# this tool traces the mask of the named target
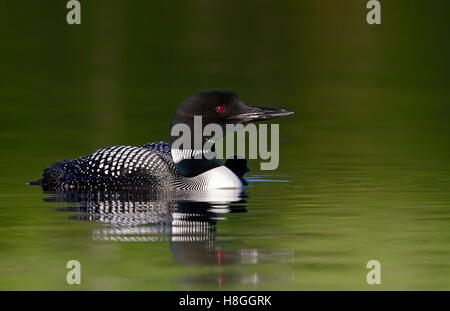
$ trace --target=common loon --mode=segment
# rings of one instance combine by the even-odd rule
[[[224,164],[218,160],[202,155],[199,159],[195,156],[199,150],[175,147],[171,144],[179,137],[173,136],[171,131],[168,142],[161,142],[151,143],[139,146],[114,146],[103,148],[90,155],[54,163],[44,170],[42,179],[30,184],[40,184],[45,191],[86,190],[152,189],[165,191],[182,190],[192,190],[207,191],[217,189],[242,189],[243,185],[242,177],[248,170],[245,159],[228,159]],[[250,106],[243,103],[235,92],[228,90],[214,90],[194,94],[185,99],[177,109],[171,121],[171,129],[177,124],[184,124],[193,129],[194,125],[194,116],[202,116],[203,126],[213,123],[218,124],[224,129],[226,124],[247,124],[251,122],[269,120],[277,117],[290,115],[294,112],[280,109]]]

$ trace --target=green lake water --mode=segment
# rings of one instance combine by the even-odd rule
[[[449,39],[448,3],[441,1],[382,1],[382,25],[367,25],[365,1],[160,1],[82,1],[82,24],[68,26],[64,1],[0,1],[0,290],[225,290],[234,289],[289,290],[450,290],[450,160]],[[279,107],[295,111],[294,115],[273,122],[280,123],[280,162],[277,171],[260,171],[259,160],[251,160],[244,198],[221,209],[190,202],[163,202],[132,198],[131,202],[143,204],[144,215],[123,208],[108,214],[98,202],[59,197],[25,183],[39,178],[47,164],[88,154],[104,146],[121,144],[136,145],[167,139],[170,119],[179,103],[187,96],[199,91],[220,88],[233,89],[250,105]],[[73,258],[81,262],[81,285],[66,284],[66,263]],[[368,285],[366,263],[373,258],[381,263],[381,285]],[[197,225],[177,237],[173,220],[182,215]],[[87,214],[86,206],[96,211]]]

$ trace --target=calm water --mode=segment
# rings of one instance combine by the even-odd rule
[[[149,2],[101,1],[83,4],[82,26],[65,25],[65,5],[50,1],[17,2],[4,0],[0,2],[0,146],[0,290],[58,289],[121,290],[250,289],[290,290],[331,289],[409,290],[450,289],[450,133],[448,4],[403,1],[383,2],[382,26],[370,26],[365,23],[365,1],[289,1],[282,5],[277,1],[183,1],[158,4]],[[95,194],[67,194],[43,193],[39,187],[26,186],[27,181],[38,179],[46,165],[58,160],[79,157],[111,144],[137,145],[166,139],[171,116],[181,100],[196,91],[218,88],[234,89],[248,105],[284,107],[297,113],[280,121],[280,165],[276,171],[259,171],[259,161],[250,161],[249,185],[243,194],[218,194],[211,198],[166,198],[147,193]],[[66,285],[66,264],[71,258],[81,261],[82,285]],[[373,258],[381,262],[382,285],[366,285],[367,262]]]

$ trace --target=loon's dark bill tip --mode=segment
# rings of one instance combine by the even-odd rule
[[[277,117],[288,116],[294,114],[294,113],[295,112],[284,109],[279,109],[278,111],[274,112],[271,114],[273,117]]]
[[[294,114],[294,112],[285,109],[273,108],[254,106],[253,105],[249,111],[239,115],[232,117],[229,119],[238,120],[245,123],[270,120],[275,118],[287,116]]]
[[[284,109],[278,108],[265,107],[257,106],[253,106],[253,109],[257,111],[257,112],[261,112],[267,114],[272,114],[280,113],[280,114],[284,113],[291,114],[295,112]]]

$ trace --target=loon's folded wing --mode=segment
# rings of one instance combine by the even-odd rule
[[[88,189],[94,189],[105,188],[110,189],[135,187],[156,187],[163,181],[169,177],[173,178],[179,176],[179,174],[174,165],[170,155],[162,146],[158,147],[154,145],[150,148],[146,148],[142,146],[113,146],[100,149],[93,154],[72,160],[57,162],[44,170],[43,177],[41,185],[47,190]]]

